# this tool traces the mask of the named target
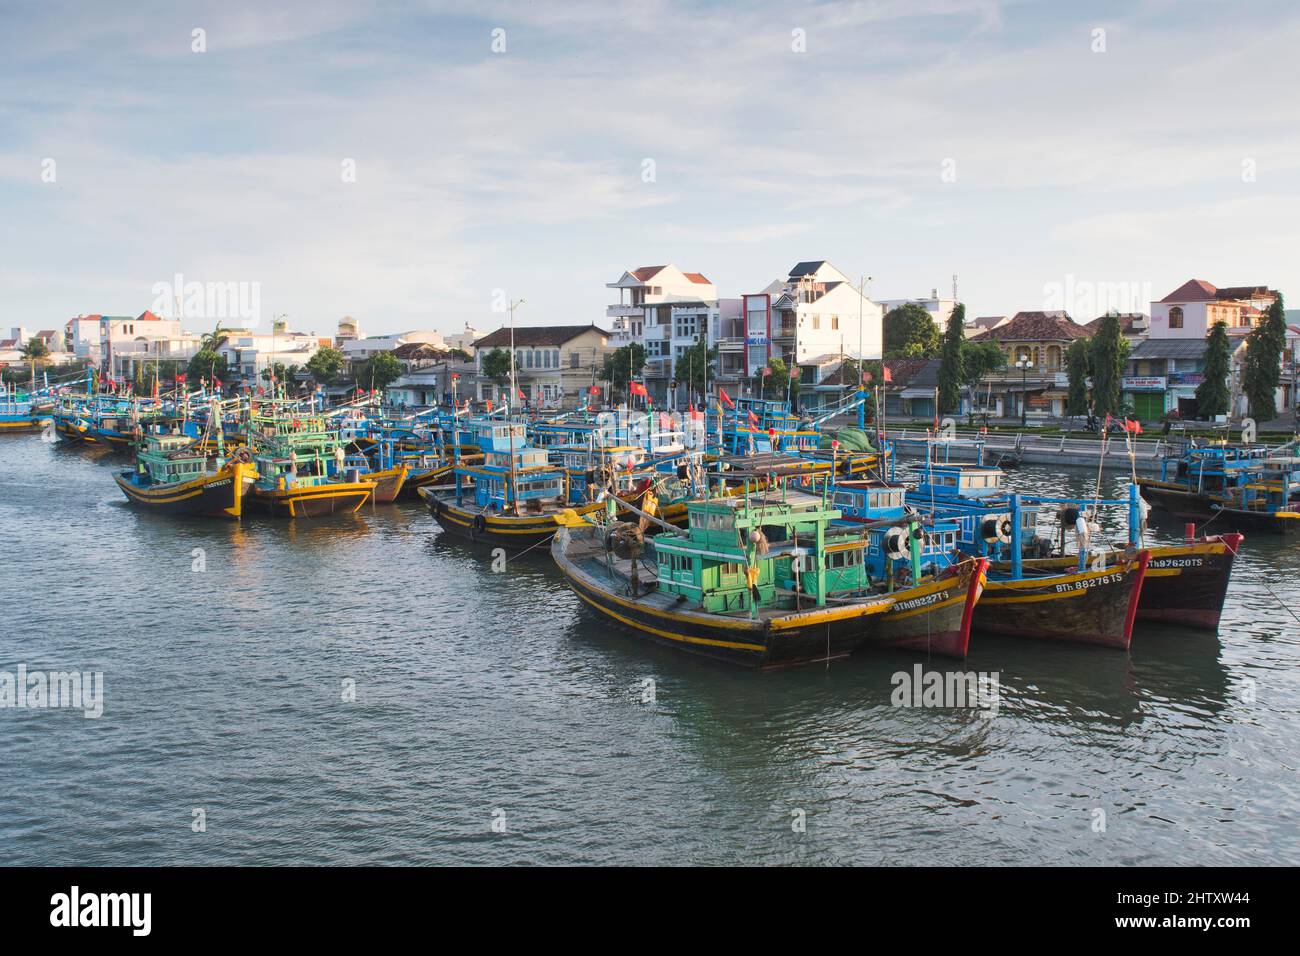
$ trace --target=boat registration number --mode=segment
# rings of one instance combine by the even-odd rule
[[[944,592],[937,591],[927,595],[902,601],[897,603],[891,608],[891,612],[899,612],[926,606],[940,601],[944,596]]]
[[[1095,578],[1086,579],[1074,582],[1057,584],[1055,588],[1057,593],[1064,593],[1081,590],[1118,582],[1122,580],[1122,574],[1114,573]]]
[[[1185,558],[1163,558],[1150,561],[1149,568],[1161,569],[1162,568],[1188,568],[1199,567],[1203,565],[1205,559],[1198,557],[1187,557]]]

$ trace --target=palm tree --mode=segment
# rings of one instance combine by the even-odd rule
[[[229,330],[223,328],[219,320],[213,331],[204,335],[201,340],[200,347],[200,351],[209,350],[215,352],[227,339]]]
[[[30,365],[31,375],[31,391],[35,393],[36,383],[36,373],[38,366],[45,364],[48,360],[49,349],[45,341],[38,337],[32,337],[22,346],[21,353]]]

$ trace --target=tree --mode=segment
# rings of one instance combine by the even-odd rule
[[[939,409],[941,413],[952,413],[958,410],[960,402],[960,391],[963,380],[962,357],[962,348],[965,341],[964,304],[957,303],[950,314],[942,341],[940,366],[938,372],[939,398]]]
[[[1081,337],[1073,341],[1067,351],[1066,357],[1068,381],[1066,407],[1066,415],[1077,416],[1087,415],[1089,411],[1088,378],[1090,371],[1090,339]]]
[[[306,363],[306,369],[317,383],[328,386],[334,383],[338,378],[343,368],[346,358],[340,350],[330,347],[324,347],[317,350]]]
[[[884,317],[884,353],[886,358],[905,357],[932,357],[938,353],[940,345],[939,330],[928,312],[921,306],[915,303],[907,303],[890,310]]]
[[[963,384],[973,390],[977,389],[985,376],[1004,367],[1006,363],[1006,357],[996,340],[988,341],[965,341],[962,345],[962,364]]]
[[[198,384],[201,378],[209,382],[215,379],[224,379],[227,374],[227,362],[224,356],[211,349],[202,349],[189,360],[186,372],[187,378],[187,384]]]
[[[1115,416],[1122,412],[1122,381],[1128,350],[1128,343],[1122,336],[1118,314],[1110,311],[1101,319],[1097,333],[1090,343],[1089,360],[1093,385],[1093,404],[1095,414]]]
[[[460,348],[452,348],[449,353],[450,357],[456,360],[456,361],[464,363],[472,360],[472,356],[465,350]]]
[[[621,347],[606,355],[600,375],[601,379],[610,383],[612,389],[619,391],[625,390],[631,381],[640,374],[646,363],[646,354],[643,346],[637,343],[633,343],[627,346]]]
[[[684,350],[674,363],[673,376],[678,382],[686,387],[689,393],[703,395],[706,391],[708,378],[715,375],[718,351],[716,346],[709,348],[706,341],[702,336],[696,343]]]
[[[205,334],[201,339],[200,344],[200,351],[209,351],[216,352],[228,338],[227,331],[219,322],[214,328],[213,332]]]
[[[499,385],[506,385],[510,378],[513,364],[510,352],[497,347],[492,350],[482,357],[481,368],[482,374]]]
[[[1229,413],[1231,402],[1228,380],[1231,370],[1231,347],[1225,323],[1220,321],[1213,326],[1206,347],[1202,382],[1198,385],[1195,394],[1199,418],[1208,418]]]
[[[48,358],[50,351],[44,339],[37,337],[32,337],[22,347],[20,351],[25,360],[34,365],[42,364]]]
[[[1269,308],[1263,320],[1248,336],[1243,374],[1243,390],[1247,396],[1250,414],[1259,422],[1269,421],[1277,415],[1275,395],[1281,372],[1279,358],[1286,346],[1286,327],[1281,293]]]
[[[761,396],[767,398],[784,399],[790,389],[791,383],[790,371],[783,359],[776,357],[771,357],[766,364],[767,374],[763,374],[763,369],[759,370],[757,377],[758,381],[755,392]]]
[[[389,352],[379,352],[363,362],[357,370],[356,377],[358,386],[367,389],[378,389],[382,391],[402,376],[404,370],[399,360]]]

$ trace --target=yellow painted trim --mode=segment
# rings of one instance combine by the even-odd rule
[[[1030,603],[1078,597],[1088,593],[1088,589],[1075,589],[1064,592],[1055,592],[1040,594],[997,597],[989,595],[1001,586],[990,582],[981,598],[979,603],[996,604],[1019,603]]]
[[[578,597],[598,611],[612,617],[628,626],[673,640],[685,643],[734,649],[755,651],[765,653],[768,649],[762,645],[702,638],[677,634],[647,625],[625,617],[610,609],[599,604],[580,591],[575,591]]]

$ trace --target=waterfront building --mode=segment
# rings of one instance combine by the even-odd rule
[[[742,296],[739,336],[721,338],[718,344],[720,354],[740,355],[740,367],[751,382],[771,358],[781,358],[794,375],[798,366],[831,354],[857,359],[879,359],[882,355],[884,309],[855,288],[849,277],[824,260],[797,262],[785,279],[775,281],[761,292]]]
[[[1072,341],[1089,335],[1085,327],[1075,322],[1063,311],[1021,311],[1008,321],[971,337],[974,342],[996,342],[1007,360],[1004,368],[986,375],[973,398],[973,407],[994,417],[1024,417],[1028,419],[1065,416],[1068,383],[1066,354]]]
[[[704,338],[710,346],[718,344],[722,311],[714,284],[699,272],[684,272],[672,264],[640,267],[626,272],[615,282],[607,283],[606,288],[618,290],[619,302],[606,307],[606,316],[612,321],[611,341],[614,349],[640,343],[645,350],[647,360],[641,377],[652,401],[661,407],[687,403],[688,397],[679,402],[674,388],[676,363],[685,351]]]
[[[226,359],[229,379],[254,388],[266,384],[263,375],[274,364],[283,365],[286,369],[305,366],[320,348],[331,346],[331,339],[318,337],[313,333],[292,332],[282,323],[278,323],[275,329],[268,334],[245,329],[225,330],[225,339],[216,350]]]
[[[409,344],[425,344],[442,351],[446,347],[442,334],[432,330],[414,330],[406,332],[344,340],[339,347],[347,361],[354,364],[361,362],[382,352],[393,352],[400,347]]]
[[[574,408],[581,404],[583,396],[591,386],[599,382],[605,357],[613,351],[610,333],[593,324],[558,326],[519,326],[512,331],[515,355],[516,382],[526,401],[535,407],[556,408]],[[500,401],[509,394],[509,378],[495,379],[483,375],[483,359],[495,349],[509,352],[512,340],[511,328],[503,327],[474,342],[475,365],[474,399]],[[518,396],[512,396],[512,405],[518,405]]]
[[[887,299],[878,300],[886,315],[892,309],[906,305],[918,305],[927,311],[941,333],[946,329],[947,324],[956,305],[956,300],[949,298],[940,297],[937,289],[933,289],[929,298]]]

